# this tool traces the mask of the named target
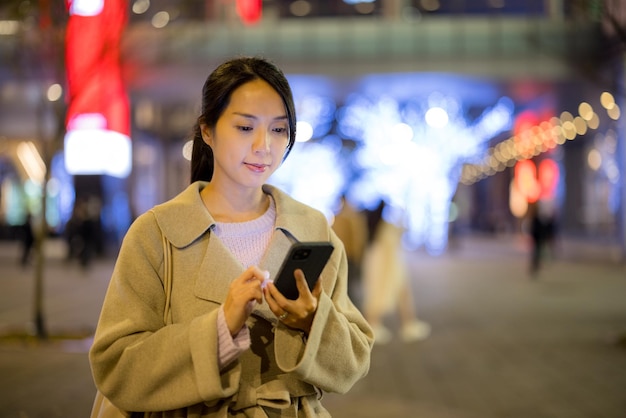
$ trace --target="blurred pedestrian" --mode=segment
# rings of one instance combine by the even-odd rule
[[[322,392],[344,393],[368,372],[373,339],[370,327],[347,296],[347,265],[343,247],[322,213],[301,203],[266,182],[288,155],[295,141],[296,114],[292,94],[287,79],[277,67],[264,59],[243,57],[224,62],[207,79],[202,90],[202,109],[194,130],[190,185],[179,195],[139,216],[124,238],[105,299],[89,357],[97,389],[115,405],[125,411],[156,411],[144,415],[164,417],[331,417],[321,403]],[[293,241],[331,241],[335,250],[312,291],[300,269],[293,272],[300,296],[295,300],[286,299],[271,282]],[[171,286],[167,285],[165,266],[171,267]]]
[[[394,335],[384,324],[384,320],[393,313],[397,313],[400,321],[400,336],[403,341],[408,342],[426,339],[430,334],[430,325],[418,319],[414,303],[413,294],[410,284],[408,268],[404,255],[404,249],[402,245],[403,228],[385,219],[387,207],[383,201],[375,211],[370,212],[369,225],[371,239],[363,259],[364,303],[364,314],[373,329],[376,343],[383,344],[388,343]]]
[[[352,300],[358,307],[362,307],[362,288],[361,271],[363,256],[367,242],[368,227],[367,223],[367,219],[364,213],[358,210],[349,202],[345,196],[341,196],[340,207],[334,218],[332,226],[333,229],[344,245],[348,263],[348,293]]]
[[[556,213],[553,199],[541,199],[529,205],[530,233],[532,244],[529,270],[532,277],[536,277],[545,258],[554,253],[555,246],[556,220]]]
[[[35,236],[32,223],[32,215],[28,213],[23,223],[19,227],[18,233],[21,244],[21,248],[20,263],[22,266],[26,266],[29,264],[33,247],[34,246]]]
[[[98,219],[100,212],[100,206],[97,199],[93,198],[87,201],[79,219],[78,233],[82,242],[82,246],[79,253],[79,258],[81,266],[85,268],[89,267],[96,252],[98,245]]]
[[[66,240],[67,248],[67,253],[66,260],[69,261],[78,258],[84,244],[82,238],[80,231],[81,225],[86,212],[86,202],[82,199],[76,199],[72,212],[72,214],[65,226],[64,231],[64,236]]]
[[[67,260],[77,259],[82,267],[86,268],[89,267],[96,252],[98,245],[99,237],[98,224],[98,218],[100,214],[100,206],[98,198],[80,198],[76,200],[72,216],[65,227],[65,236],[67,244]]]

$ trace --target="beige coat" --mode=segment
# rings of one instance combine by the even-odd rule
[[[277,216],[275,230],[268,252],[261,266],[274,276],[292,240],[309,241],[330,240],[336,248],[321,276],[324,288],[310,334],[307,338],[277,321],[265,302],[257,306],[248,322],[251,334],[251,347],[223,371],[218,368],[216,315],[227,294],[230,281],[241,274],[244,268],[210,231],[215,222],[202,203],[199,193],[206,183],[196,182],[178,196],[140,216],[133,224],[125,237],[104,302],[93,345],[89,355],[96,387],[117,406],[127,411],[170,411],[145,415],[164,417],[272,417],[276,416],[329,417],[319,400],[323,391],[345,393],[368,372],[373,338],[370,327],[347,296],[346,258],[342,243],[331,230],[321,213],[296,201],[274,187],[264,186],[265,192],[272,195],[276,203]],[[162,233],[172,244],[173,275],[171,299],[172,325],[165,326],[163,320],[164,306]]]

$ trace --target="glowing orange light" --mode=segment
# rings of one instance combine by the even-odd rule
[[[559,168],[556,162],[551,159],[544,159],[539,164],[538,168],[532,160],[523,160],[516,163],[514,175],[514,186],[519,193],[530,203],[536,202],[540,198],[545,199],[554,197],[559,178]]]
[[[518,191],[520,191],[523,196],[525,196],[528,202],[534,202],[538,200],[540,196],[541,189],[537,179],[537,171],[534,162],[527,160],[518,161],[515,167],[515,185]]]
[[[522,155],[529,155],[534,148],[533,137],[530,132],[532,127],[536,126],[538,123],[537,115],[532,111],[528,110],[520,113],[517,117],[514,123],[514,127],[513,131],[515,136],[515,143],[518,153]]]
[[[541,198],[553,198],[555,194],[559,178],[559,168],[557,164],[554,160],[550,159],[545,159],[540,162],[538,169],[538,178],[541,189]]]

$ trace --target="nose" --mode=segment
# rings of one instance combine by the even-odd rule
[[[253,152],[258,153],[265,152],[269,152],[270,149],[271,137],[270,133],[263,130],[259,130],[257,135],[255,137],[253,145]]]

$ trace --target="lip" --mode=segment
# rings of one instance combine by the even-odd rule
[[[266,171],[270,164],[244,163],[251,171],[262,173],[262,172]]]

